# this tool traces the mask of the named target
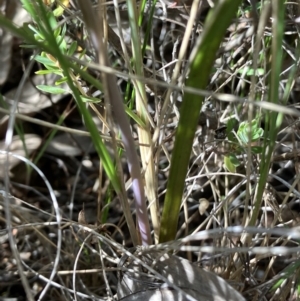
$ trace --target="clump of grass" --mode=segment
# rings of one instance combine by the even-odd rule
[[[232,281],[249,300],[264,297],[257,289],[267,287],[269,291],[280,290],[290,299],[299,293],[292,280],[299,272],[297,258],[292,258],[291,264],[280,274],[278,245],[288,254],[293,246],[298,251],[297,235],[292,231],[278,229],[278,221],[285,227],[298,219],[295,211],[289,204],[295,203],[297,176],[292,184],[284,182],[289,191],[285,194],[270,187],[275,152],[279,152],[278,133],[283,130],[284,111],[299,116],[296,111],[285,108],[295,82],[296,68],[292,68],[284,82],[281,77],[283,58],[294,51],[293,58],[298,63],[298,35],[289,45],[284,34],[288,6],[283,1],[259,2],[257,6],[247,6],[248,2],[228,0],[220,1],[209,11],[200,35],[195,40],[191,39],[198,1],[194,1],[170,84],[154,79],[161,76],[155,65],[166,67],[158,60],[151,34],[153,24],[153,9],[144,35],[141,21],[144,17],[145,0],[140,9],[135,1],[126,1],[132,44],[127,46],[122,40],[114,41],[115,36],[106,20],[106,7],[99,3],[97,12],[84,1],[78,1],[80,10],[74,13],[68,8],[69,2],[57,1],[55,8],[45,6],[43,1],[22,1],[34,20],[32,24],[18,28],[1,15],[0,25],[25,40],[26,47],[33,47],[36,51],[32,59],[44,67],[36,73],[43,75],[51,73],[59,76],[54,85],[38,85],[38,89],[46,93],[54,94],[71,93],[78,111],[92,139],[100,163],[98,183],[107,185],[106,193],[99,192],[95,226],[87,223],[84,208],[78,223],[71,220],[61,220],[65,212],[50,214],[29,205],[29,217],[15,221],[10,215],[22,215],[4,199],[7,226],[11,234],[10,245],[18,258],[19,270],[29,301],[33,299],[26,276],[38,275],[37,287],[42,291],[40,299],[51,286],[51,296],[64,295],[66,299],[96,297],[107,295],[113,297],[116,292],[115,270],[121,254],[128,252],[121,244],[132,246],[156,244],[156,248],[176,252]],[[21,261],[23,239],[12,235],[14,229],[28,229],[30,240],[46,242],[39,254],[42,258],[57,246],[54,266],[40,272],[32,263]],[[205,112],[205,122],[200,121],[203,102],[212,101],[222,114]],[[148,78],[149,72],[144,65],[145,48],[152,51],[153,79]],[[35,162],[42,158],[47,145],[60,128],[55,126]],[[117,212],[120,216],[117,227],[109,222],[120,201],[122,208]],[[70,38],[70,31],[85,26],[78,34],[84,37],[81,41]],[[121,64],[125,74],[112,68],[110,58],[117,53],[116,65]],[[221,129],[218,125],[225,127],[223,140],[213,138],[212,131]],[[90,107],[102,121],[102,134],[96,125]],[[120,89],[116,81],[121,78],[126,82],[126,91]],[[202,127],[201,146],[196,143],[200,122]],[[98,97],[86,92],[85,85],[102,96]],[[56,123],[61,126],[67,116],[62,114]],[[106,198],[108,206],[101,211],[102,198]],[[165,87],[165,98],[159,94],[159,87]],[[154,96],[155,112],[149,111]],[[42,219],[34,221],[34,213],[39,213]],[[271,269],[276,270],[277,276],[271,279]],[[116,17],[118,21],[119,7],[115,3]],[[183,98],[177,110],[176,98]],[[273,226],[268,230],[256,230],[269,225]],[[166,177],[164,182],[159,179],[159,173]],[[130,206],[129,198],[134,199],[134,207]],[[127,163],[128,175],[124,167],[124,157]],[[85,47],[89,40],[93,49]],[[217,120],[215,126],[207,121]],[[113,51],[109,52],[109,45],[113,45]],[[67,89],[59,86],[67,83]],[[130,181],[123,182],[127,175]],[[264,260],[269,260],[266,269]],[[267,296],[271,301],[276,297]],[[129,102],[125,103],[124,94]],[[279,93],[282,86],[282,98]]]

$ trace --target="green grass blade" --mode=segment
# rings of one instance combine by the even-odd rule
[[[176,134],[174,150],[172,154],[170,174],[167,189],[163,211],[160,233],[160,242],[166,242],[174,239],[176,235],[178,219],[185,181],[186,174],[190,157],[194,137],[202,104],[204,97],[186,93],[184,97],[180,113],[180,118]],[[241,0],[225,0],[219,1],[209,14],[205,23],[204,30],[197,43],[191,56],[192,59],[189,78],[186,83],[187,86],[200,89],[205,89],[207,85],[212,67],[214,63],[215,57],[227,28],[235,15]]]

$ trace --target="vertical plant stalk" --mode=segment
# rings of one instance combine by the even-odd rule
[[[45,7],[41,0],[37,0],[33,2],[22,0],[26,4],[26,8],[34,18],[47,42],[48,43],[43,43],[36,41],[32,35],[28,34],[28,31],[16,28],[0,16],[0,20],[3,25],[17,35],[23,38],[34,45],[36,45],[41,49],[50,54],[57,59],[65,77],[66,77],[68,85],[72,92],[76,101],[78,107],[84,119],[85,124],[90,133],[96,150],[101,160],[107,175],[120,199],[126,198],[124,210],[130,213],[126,217],[132,240],[135,246],[138,242],[137,235],[135,229],[134,223],[131,215],[126,196],[122,189],[122,183],[114,167],[114,165],[108,152],[99,134],[98,130],[82,100],[80,94],[74,84],[70,70],[78,70],[78,68],[67,59],[61,51],[53,33],[53,30],[50,24],[53,20],[53,16],[47,14]],[[92,39],[94,40],[98,37],[92,34]],[[96,82],[95,86],[99,86]]]
[[[157,192],[157,183],[153,155],[153,144],[150,131],[150,128],[147,111],[147,100],[144,83],[135,80],[133,81],[136,91],[136,108],[138,116],[141,118],[145,126],[143,127],[138,126],[138,134],[140,146],[140,151],[142,164],[145,171],[145,177],[146,193],[150,207],[150,211],[154,233],[155,242],[158,242],[160,222],[159,215]],[[143,69],[143,61],[141,41],[138,26],[137,5],[135,0],[127,0],[128,10],[128,14],[131,31],[132,45],[134,64],[136,75],[143,77],[144,76]]]
[[[258,186],[254,198],[254,207],[248,226],[254,226],[257,220],[260,209],[261,208],[262,198],[267,180],[271,159],[274,149],[278,132],[282,122],[283,114],[274,112],[266,112],[265,124],[264,149],[262,155],[260,166],[260,176]],[[282,43],[284,31],[284,19],[285,5],[283,0],[272,0],[272,17],[273,21],[272,26],[272,42],[271,53],[272,57],[271,64],[271,68],[269,92],[269,102],[271,103],[278,104],[279,100],[279,94],[278,96],[282,57]]]
[[[177,229],[178,219],[187,171],[194,137],[202,104],[204,97],[185,92],[180,112],[180,117],[175,137],[175,142],[174,149],[172,154],[170,172],[161,223],[160,236],[160,242],[166,242],[175,239]],[[185,85],[194,88],[205,89],[209,80],[211,69],[214,63],[216,54],[219,48],[221,42],[232,19],[235,15],[241,0],[220,0],[210,12],[205,23],[204,30],[200,37],[199,37],[190,57],[190,73]]]
[[[252,62],[252,67],[254,72],[251,78],[250,94],[249,97],[250,99],[254,100],[256,96],[256,80],[257,82],[256,72],[259,58],[259,54],[261,49],[261,41],[262,41],[267,20],[268,20],[268,16],[271,10],[271,3],[266,2],[264,6],[261,11],[261,15],[257,23],[257,31],[255,39],[253,55]],[[251,156],[251,146],[249,143],[247,149],[247,154],[248,162],[246,172],[247,178],[248,180],[246,184],[246,196],[244,204],[244,211],[243,216],[242,225],[246,225],[246,221],[247,221],[249,217],[248,210],[249,206],[249,202],[251,198],[251,188],[250,190],[251,184],[250,180],[251,172],[251,164],[250,160]],[[249,103],[248,123],[250,123],[253,118],[253,104]],[[256,3],[252,2],[252,9],[256,11]]]
[[[111,74],[103,74],[103,78],[105,82],[106,93],[106,97],[109,101],[112,107],[114,119],[119,127],[121,134],[128,161],[128,167],[131,175],[135,200],[138,223],[138,227],[140,234],[142,244],[147,245],[151,244],[151,235],[144,192],[143,182],[141,174],[140,165],[137,154],[128,119],[125,112],[123,103],[116,80],[115,76]],[[99,64],[105,66],[109,65],[106,47],[104,46],[103,39],[103,31],[99,30],[99,22],[103,22],[103,19],[101,15],[97,17],[89,2],[83,0],[79,0],[78,3],[83,15],[83,17],[90,34],[92,42],[99,56]],[[138,241],[135,237],[132,216],[129,214],[125,214],[126,220],[128,224],[134,244],[137,245]],[[129,209],[127,199],[123,198],[122,204],[124,209]]]

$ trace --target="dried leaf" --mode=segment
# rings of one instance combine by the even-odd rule
[[[85,216],[84,205],[83,208],[79,213],[78,216],[78,223],[82,225],[87,225],[86,219]]]
[[[198,207],[200,215],[203,215],[206,211],[209,206],[209,201],[207,199],[203,198],[202,197],[199,201],[199,209]]]

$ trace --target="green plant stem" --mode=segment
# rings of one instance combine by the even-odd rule
[[[174,149],[172,155],[170,171],[162,217],[160,232],[160,243],[175,239],[179,214],[185,181],[189,161],[194,137],[202,104],[204,97],[195,95],[187,92],[184,97],[180,112],[180,117],[178,127],[176,132]],[[212,67],[220,44],[225,34],[227,28],[235,15],[241,0],[226,0],[222,1],[218,1],[207,17],[203,32],[199,38],[195,47],[191,55],[191,64],[189,77],[186,83],[187,86],[200,89],[205,89],[207,85]]]
[[[262,198],[267,180],[271,159],[276,142],[277,135],[282,122],[282,113],[271,111],[266,113],[265,124],[264,147],[260,167],[260,175],[258,187],[254,199],[254,208],[249,222],[249,226],[254,226],[257,220],[261,208]],[[283,0],[272,0],[272,16],[273,20],[272,27],[272,48],[271,46],[272,53],[270,82],[269,103],[279,104],[279,97],[278,93],[282,59],[282,45],[284,30],[284,18],[285,6]]]
[[[27,42],[52,55],[57,58],[63,71],[67,79],[67,82],[76,100],[78,107],[82,114],[86,125],[90,133],[96,149],[102,161],[104,168],[116,191],[116,192],[120,191],[120,184],[118,176],[115,171],[114,165],[106,148],[99,134],[99,132],[82,100],[78,91],[74,85],[71,77],[68,71],[74,69],[74,64],[62,54],[53,35],[53,32],[49,24],[46,23],[47,15],[42,3],[41,0],[37,0],[36,3],[27,2],[37,7],[38,11],[35,13],[40,15],[39,21],[45,20],[44,29],[47,43],[44,43],[37,41],[25,25],[21,28],[16,27],[12,22],[0,14],[0,25],[15,35],[23,39]],[[30,9],[35,9],[31,5]]]
[[[147,110],[147,99],[145,85],[142,81],[135,80],[134,83],[137,115],[141,118],[145,125],[145,128],[138,127],[138,135],[140,146],[140,154],[142,165],[145,171],[144,182],[145,182],[146,194],[149,204],[155,242],[157,243],[159,238],[159,215],[157,191],[157,181],[153,157],[153,148],[152,137],[150,129],[150,125],[149,116]],[[131,32],[132,45],[133,67],[134,70],[137,75],[143,77],[144,73],[143,58],[140,33],[138,25],[137,4],[135,0],[127,0],[128,14],[129,21]],[[144,146],[148,144],[148,148]]]

